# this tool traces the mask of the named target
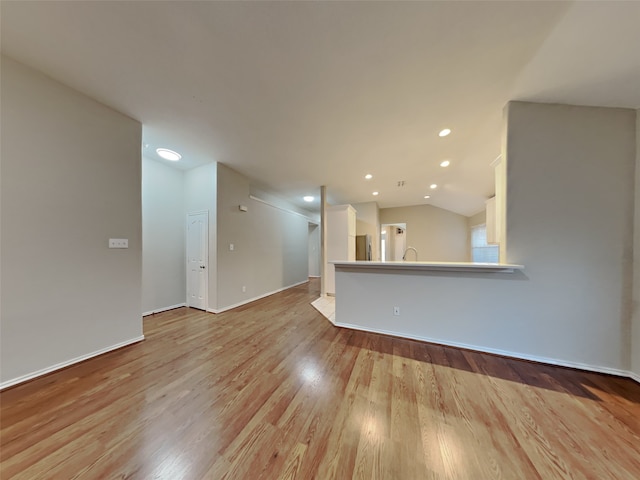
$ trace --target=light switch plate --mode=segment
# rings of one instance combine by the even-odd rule
[[[119,249],[124,249],[128,248],[128,239],[109,238],[109,248],[112,249],[116,249],[121,248]]]

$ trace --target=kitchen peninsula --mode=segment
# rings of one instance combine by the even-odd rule
[[[529,282],[522,265],[457,262],[394,262],[334,261],[336,279],[335,322],[337,326],[509,355],[500,337],[515,334],[509,328],[498,333],[490,328],[496,318],[518,313],[508,311],[501,300],[504,295],[516,295]],[[514,327],[518,324],[514,316]]]

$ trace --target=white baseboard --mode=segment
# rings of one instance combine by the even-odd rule
[[[281,288],[243,301],[238,303],[234,304],[218,309],[213,309],[209,308],[205,311],[212,313],[218,314],[244,305],[266,297],[279,293],[283,291],[309,282],[306,280],[287,286]]]
[[[387,335],[396,337],[405,338],[441,345],[471,350],[483,353],[488,353],[521,360],[526,360],[546,364],[564,367],[631,378],[640,383],[640,376],[628,371],[609,367],[599,366],[582,363],[524,354],[497,349],[482,347],[456,342],[445,341],[438,339],[398,333],[381,329],[370,329],[359,326],[346,323],[336,322],[335,326],[356,330]]]
[[[13,379],[0,383],[0,390],[25,382],[55,371],[92,358],[144,340],[144,335],[130,339],[101,349],[88,354],[79,356],[64,362],[59,363]]]
[[[320,275],[309,275],[309,278],[321,278]]]
[[[186,306],[186,302],[158,309],[145,312],[141,313],[143,317],[150,315],[159,313],[167,311]]]

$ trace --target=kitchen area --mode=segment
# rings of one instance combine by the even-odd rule
[[[457,320],[474,318],[478,306],[491,307],[482,292],[485,287],[493,291],[503,280],[524,279],[523,265],[507,263],[505,253],[505,222],[504,193],[506,189],[506,168],[499,158],[493,164],[496,195],[488,199],[483,210],[467,216],[428,204],[382,208],[375,202],[325,206],[326,240],[322,296],[312,303],[333,325],[437,342],[456,337],[456,333],[448,331],[449,317],[458,308]],[[471,345],[462,341],[459,345]],[[477,255],[478,248],[483,255]]]
[[[360,273],[375,274],[377,279],[387,275],[432,275],[436,272],[449,274],[475,274],[512,273],[518,270],[520,266],[489,265],[472,261],[472,233],[476,227],[482,227],[484,236],[490,229],[497,262],[498,255],[495,198],[488,200],[485,210],[469,217],[427,204],[402,207],[379,208],[376,201],[350,205],[334,205],[326,207],[326,254],[323,272],[324,276],[323,295],[312,304],[331,321],[336,324],[335,302],[338,295],[340,304],[344,304],[346,294],[340,286],[345,273],[356,275]],[[358,293],[358,298],[365,299],[372,290],[367,287]],[[487,227],[487,218],[492,222]],[[380,293],[384,298],[385,288]],[[484,247],[488,246],[484,237]]]

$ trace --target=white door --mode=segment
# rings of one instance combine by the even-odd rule
[[[187,306],[203,310],[207,309],[208,275],[208,212],[200,213],[188,214],[187,221]]]

